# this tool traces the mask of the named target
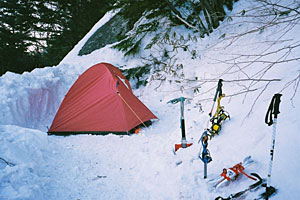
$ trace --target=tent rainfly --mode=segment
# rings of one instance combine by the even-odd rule
[[[121,72],[119,69],[108,63],[100,63],[91,67],[81,75],[79,77],[70,89],[65,97],[58,110],[50,128],[48,134],[62,135],[87,133],[92,134],[105,134],[109,133],[122,134],[128,134],[129,131],[142,124],[152,119],[158,119],[133,93],[129,82]]]

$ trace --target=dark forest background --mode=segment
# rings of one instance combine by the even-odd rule
[[[231,10],[234,2],[238,0],[164,0],[160,1],[154,0],[0,0],[0,76],[8,71],[20,73],[47,66],[56,66],[64,57],[92,27],[96,22],[100,20],[107,11],[114,9],[122,9],[119,13],[127,24],[126,31],[130,30],[140,17],[144,16],[148,19],[155,19],[146,24],[140,24],[137,29],[137,33],[131,38],[126,36],[126,32],[121,31],[117,38],[118,41],[122,41],[117,47],[118,49],[126,52],[125,56],[137,52],[141,40],[138,34],[143,34],[147,32],[155,31],[161,18],[159,17],[167,17],[175,25],[183,25],[197,33],[200,37],[204,37],[210,33],[219,26],[219,21],[223,21],[226,14],[224,8]],[[205,16],[205,20],[199,17],[201,13]]]
[[[106,12],[111,9],[112,0],[23,0],[0,0],[0,7],[0,75],[4,74],[6,71],[10,71],[20,73],[33,70],[35,68],[57,65],[62,59]]]

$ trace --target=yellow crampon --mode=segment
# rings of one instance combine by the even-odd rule
[[[230,114],[229,116],[228,112],[224,111],[224,107],[223,105],[222,107],[220,103],[222,98],[225,97],[225,94],[222,94],[222,95],[218,97],[217,102],[217,108],[215,113],[210,120],[212,123],[212,125],[210,129],[209,130],[210,135],[210,139],[220,132],[222,123],[228,118],[230,119]]]

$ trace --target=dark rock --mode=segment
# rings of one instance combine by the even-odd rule
[[[87,41],[79,52],[79,56],[90,54],[92,52],[96,50],[104,47],[109,44],[113,44],[113,43],[117,42],[120,35],[125,35],[125,33],[132,28],[128,26],[128,21],[124,19],[121,15],[117,14],[113,17],[106,23],[97,30]]]

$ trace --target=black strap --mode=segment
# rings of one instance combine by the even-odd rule
[[[280,98],[283,95],[277,93],[276,95],[275,93],[272,99],[266,114],[265,119],[265,123],[269,125],[270,127],[273,123],[272,113],[273,115],[274,113],[274,118],[277,118],[277,116],[280,112],[279,110]]]

